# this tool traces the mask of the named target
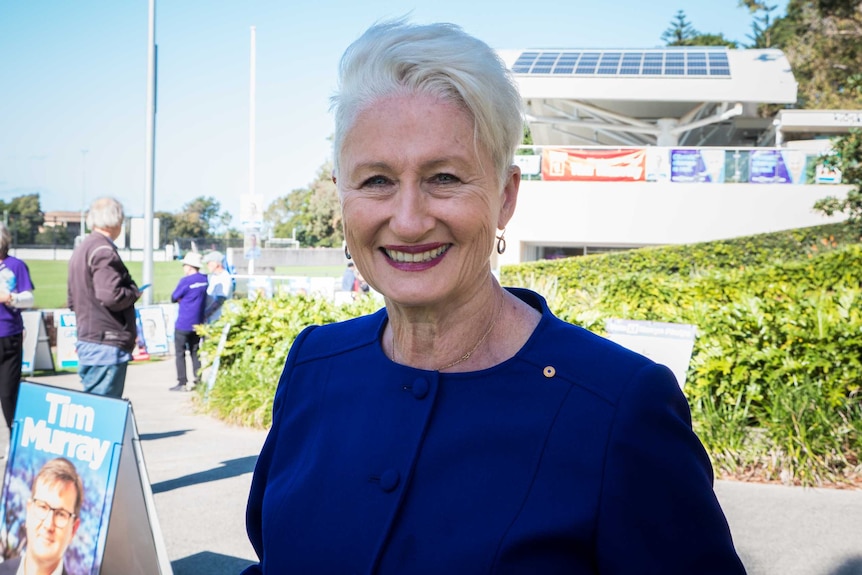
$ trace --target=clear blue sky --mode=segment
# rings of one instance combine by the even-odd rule
[[[249,82],[250,26],[256,26],[256,189],[267,203],[309,183],[331,152],[328,138],[334,129],[327,101],[335,88],[337,63],[345,47],[375,20],[408,15],[415,22],[449,21],[498,49],[545,48],[656,47],[680,7],[699,32],[721,33],[746,45],[753,17],[734,0],[639,0],[593,1],[427,0],[418,4],[412,1],[245,0],[241,1],[181,0],[157,2],[156,35],[159,56],[155,170],[155,209],[174,212],[197,196],[214,196],[225,210],[239,214],[239,195],[248,191],[249,157]],[[98,195],[114,195],[124,202],[128,215],[144,214],[148,0],[0,0],[0,199],[7,201],[25,193],[40,192],[42,210],[78,210]],[[778,0],[778,15],[783,14],[787,0]]]

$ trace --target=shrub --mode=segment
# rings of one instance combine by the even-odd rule
[[[200,385],[199,399],[201,408],[230,423],[265,428],[271,424],[271,406],[279,378],[291,344],[303,329],[310,325],[331,323],[376,311],[381,305],[374,297],[366,296],[344,305],[336,305],[326,300],[302,295],[284,295],[269,299],[262,298],[231,301],[217,323],[201,327],[199,331],[203,337],[201,348],[202,367],[205,373],[213,368],[223,327],[230,326],[222,351],[218,354],[219,362],[215,383],[211,390]]]
[[[708,449],[718,475],[808,485],[860,482],[862,475],[859,455],[862,450],[862,295],[858,275],[862,267],[862,246],[851,227],[832,225],[691,245],[658,247],[510,266],[501,271],[503,285],[530,287],[545,295],[552,310],[561,318],[602,334],[606,318],[618,318],[692,324],[698,329],[684,390],[691,406],[695,429]],[[370,297],[342,307],[303,296],[237,301],[218,324],[204,328],[204,365],[212,364],[223,324],[230,326],[215,386],[202,405],[220,417],[238,424],[266,427],[271,423],[271,404],[280,371],[294,337],[307,325],[328,323],[375,311],[380,304]]]
[[[862,249],[852,231],[835,225],[687,246],[673,246],[507,267],[502,275],[505,284],[532,287],[538,278],[555,277],[556,297],[548,303],[560,317],[601,333],[608,317],[691,324],[697,326],[697,336],[684,389],[692,408],[693,421],[720,474],[809,485],[861,480],[862,470],[859,460],[862,438],[859,398],[862,379],[862,291],[859,287],[858,270],[862,269]]]

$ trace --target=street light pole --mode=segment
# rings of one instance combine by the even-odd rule
[[[87,149],[81,149],[82,159],[82,196],[80,218],[80,241],[83,241],[85,234],[85,224],[86,202],[86,155],[88,151]]]

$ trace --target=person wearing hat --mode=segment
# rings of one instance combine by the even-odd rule
[[[174,391],[185,391],[189,389],[186,366],[186,350],[190,355],[193,371],[193,381],[195,385],[199,382],[200,362],[198,351],[201,337],[195,332],[195,325],[204,323],[204,307],[206,300],[208,282],[206,276],[199,271],[202,266],[202,259],[200,254],[193,252],[188,252],[181,262],[183,267],[184,276],[180,280],[171,297],[171,301],[179,304],[174,336],[175,356],[178,384],[169,390]]]
[[[230,273],[225,269],[223,264],[224,258],[223,253],[216,251],[212,251],[204,256],[203,261],[207,266],[209,272],[208,279],[207,296],[204,311],[204,319],[206,323],[212,323],[216,321],[221,317],[223,303],[232,297],[233,293],[233,280]]]

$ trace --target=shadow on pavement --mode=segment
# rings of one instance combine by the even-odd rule
[[[139,439],[142,441],[146,441],[162,439],[167,438],[178,437],[184,435],[193,430],[188,429],[184,430],[177,430],[168,432],[158,433],[145,433],[139,434]]]
[[[174,575],[199,575],[205,573],[208,575],[236,575],[253,563],[249,560],[220,554],[207,551],[195,554],[185,558],[171,562],[171,564]]]
[[[836,569],[827,575],[862,575],[862,556],[858,556],[847,560]]]
[[[237,476],[253,472],[255,464],[257,460],[257,456],[249,456],[231,460],[223,461],[221,467],[216,468],[201,472],[195,473],[174,479],[153,484],[152,489],[153,493],[156,494],[179,488]]]

